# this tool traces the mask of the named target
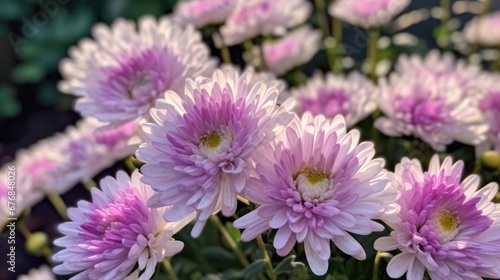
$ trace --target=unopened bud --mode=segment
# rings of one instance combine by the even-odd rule
[[[498,152],[492,151],[488,151],[484,153],[483,153],[481,157],[481,161],[483,165],[484,166],[491,169],[500,169],[500,155]]]
[[[49,238],[47,234],[43,232],[36,232],[32,234],[31,234],[29,238],[27,240],[25,246],[27,251],[32,254],[37,256],[43,254],[43,250],[48,246],[49,242]]]

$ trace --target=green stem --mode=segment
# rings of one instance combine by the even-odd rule
[[[375,82],[377,82],[376,68],[378,60],[378,42],[380,34],[380,29],[378,28],[373,28],[369,30],[368,29],[369,37],[369,46],[367,55],[369,62],[369,68],[370,78]]]
[[[222,61],[227,64],[231,64],[231,58],[230,53],[228,47],[224,45],[221,49],[221,51]]]
[[[93,188],[98,186],[94,180],[90,179],[91,180],[83,181],[82,183],[85,188],[89,191]]]
[[[240,262],[245,267],[249,265],[249,263],[244,254],[238,246],[220,220],[216,215],[211,215],[210,219],[215,225],[218,229],[230,247],[232,251],[233,251]]]
[[[374,261],[374,265],[373,269],[372,280],[377,280],[379,279],[378,275],[379,271],[380,260],[382,255],[382,253],[381,251],[377,251]]]
[[[328,37],[330,33],[329,30],[328,24],[328,20],[325,13],[325,1],[323,0],[315,0],[316,11],[317,11],[319,18],[320,27],[323,33],[324,37],[324,38]]]
[[[260,234],[257,238],[257,241],[260,249],[264,258],[265,263],[271,280],[277,280],[276,275],[273,268],[271,260],[268,254],[266,249],[261,235]]]
[[[451,5],[450,0],[440,0],[442,13],[441,23],[441,27],[443,31],[444,35],[442,42],[442,47],[448,47],[449,43],[449,22],[451,18]]]
[[[335,18],[334,18],[332,22],[333,37],[335,38],[335,44],[336,44],[335,48],[334,65],[333,72],[336,74],[340,74],[342,71],[342,52],[343,32],[342,23],[339,19]]]
[[[164,268],[168,275],[170,280],[178,280],[178,278],[172,266],[171,265],[170,261],[166,259],[164,259],[162,263]]]
[[[64,220],[68,220],[67,209],[67,207],[64,201],[61,197],[60,195],[53,193],[49,194],[48,193],[47,197],[54,207],[58,213]]]

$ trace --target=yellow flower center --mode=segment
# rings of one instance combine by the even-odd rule
[[[442,210],[444,211],[439,212],[437,216],[437,219],[442,230],[446,232],[446,233],[450,233],[454,231],[458,226],[458,219],[452,214],[448,211],[446,210]]]
[[[214,132],[209,135],[203,138],[202,137],[201,143],[202,141],[203,145],[211,149],[215,149],[216,148],[221,144],[222,138],[220,134],[216,132]]]
[[[328,178],[328,175],[324,173],[313,171],[307,171],[303,173],[308,181],[312,186],[314,186],[319,183],[324,181],[324,180]]]
[[[329,178],[329,174],[317,171],[311,168],[306,167],[296,175],[295,182],[297,189],[301,194],[303,198],[320,199],[322,195],[330,190],[331,186]]]

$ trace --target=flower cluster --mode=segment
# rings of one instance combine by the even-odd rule
[[[498,195],[498,184],[493,182],[481,188],[479,175],[471,175],[461,181],[461,173],[482,173],[487,183],[500,177],[500,77],[449,53],[431,50],[424,56],[384,53],[396,62],[389,75],[376,79],[377,47],[391,41],[370,36],[368,57],[370,76],[358,69],[349,72],[342,68],[351,58],[342,59],[342,26],[333,26],[336,39],[332,40],[323,1],[315,1],[319,20],[308,20],[313,8],[309,0],[187,0],[177,3],[172,16],[142,17],[136,22],[119,18],[109,27],[99,23],[92,31],[93,39],[85,39],[69,50],[69,58],[62,60],[60,90],[76,97],[75,109],[84,117],[79,123],[16,154],[14,161],[0,168],[0,204],[10,204],[13,187],[6,180],[10,165],[16,167],[16,218],[48,195],[62,194],[78,183],[89,181],[116,162],[124,159],[128,173],[120,171],[101,180],[98,186],[90,188],[91,201],[80,201],[66,212],[69,218],[57,228],[62,235],[53,242],[60,248],[50,259],[58,264],[51,270],[57,275],[72,275],[72,279],[152,279],[162,261],[171,278],[175,279],[175,271],[192,269],[185,265],[171,266],[169,258],[183,251],[184,242],[194,248],[196,256],[209,278],[254,277],[247,267],[244,272],[228,269],[235,274],[219,274],[203,256],[217,250],[203,250],[192,238],[214,237],[207,222],[212,221],[243,266],[248,264],[247,256],[266,269],[270,280],[282,277],[275,274],[297,273],[300,262],[307,262],[309,274],[333,276],[332,247],[339,259],[372,260],[377,249],[376,266],[382,255],[391,256],[386,270],[389,277],[422,280],[426,274],[432,279],[461,279],[500,278],[500,205],[491,201]],[[410,5],[410,0],[337,0],[328,9],[333,17],[371,30],[372,35]],[[473,20],[465,29],[469,42],[497,46],[496,38],[485,36],[488,26],[496,24],[496,13]],[[213,38],[225,64],[218,66],[203,38]],[[239,243],[257,239],[264,259],[256,258],[251,244],[242,252]],[[44,267],[24,277],[54,279],[54,275]],[[245,48],[241,61],[253,63],[240,69],[230,61]],[[0,208],[1,223],[13,216],[8,207]],[[367,245],[370,233],[386,231],[386,235]],[[495,162],[487,165],[481,162],[487,152]],[[216,217],[220,212],[232,225],[220,223]],[[191,235],[180,231],[192,222]],[[331,71],[308,71],[328,65]],[[417,159],[406,158],[415,152],[422,152]],[[500,70],[500,59],[490,67]],[[319,22],[323,31],[311,27]],[[326,54],[328,61],[316,62]],[[27,240],[32,235],[23,227]]]

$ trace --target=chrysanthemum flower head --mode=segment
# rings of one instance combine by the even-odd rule
[[[278,75],[282,75],[293,68],[309,62],[321,47],[322,32],[318,30],[314,30],[309,26],[304,26],[273,42],[264,42],[262,47],[263,51],[263,63],[266,69]]]
[[[209,24],[218,24],[224,22],[226,19],[236,7],[238,0],[190,0],[188,1],[180,1],[177,5],[174,11],[173,20],[183,26],[191,24],[198,28],[202,27]]]
[[[105,124],[93,118],[85,118],[78,122],[76,126],[67,128],[65,132],[46,140],[48,147],[51,151],[45,150],[48,159],[57,165],[47,173],[52,177],[52,181],[44,187],[49,192],[63,193],[79,182],[85,181],[90,179],[105,168],[110,166],[117,161],[129,155],[132,155],[142,141],[138,134],[138,127],[136,122],[134,121],[121,125],[115,128],[103,128]]]
[[[490,74],[481,79],[481,88],[479,93],[476,97],[478,100],[478,107],[484,115],[489,126],[489,130],[487,134],[487,139],[476,147],[476,154],[479,156],[486,151],[492,149],[500,153],[500,85],[498,81],[500,81],[500,75],[496,74]]]
[[[483,74],[480,67],[476,65],[469,64],[464,60],[458,59],[451,53],[442,53],[437,50],[432,50],[424,57],[415,54],[410,56],[404,55],[400,56],[395,66],[395,75],[404,75],[408,74],[416,77],[423,78],[430,76],[436,79],[453,80],[463,88],[466,92],[476,91],[479,84],[479,79]]]
[[[137,151],[138,158],[147,163],[141,168],[144,182],[151,185],[156,192],[149,202],[152,207],[171,205],[177,210],[165,213],[164,218],[168,221],[176,221],[194,212],[199,216],[192,232],[192,236],[198,236],[210,215],[221,210],[225,216],[233,215],[236,208],[237,196],[246,186],[252,166],[251,155],[261,145],[271,140],[291,121],[292,115],[276,104],[279,92],[266,81],[256,81],[252,71],[246,71],[241,75],[235,70],[216,70],[211,78],[198,77],[194,80],[188,80],[184,98],[173,92],[167,92],[164,99],[159,100],[151,115],[155,122],[142,126],[148,140]]]
[[[378,92],[374,84],[365,76],[357,72],[351,72],[348,76],[344,77],[340,76],[336,76],[329,72],[325,77],[317,73],[305,86],[292,90],[292,95],[296,102],[295,111],[300,115],[309,112],[314,116],[321,114],[328,118],[332,118],[338,115],[344,116],[347,126],[351,127],[370,114],[376,109],[376,101],[378,97]]]
[[[239,1],[238,5],[235,10],[230,16],[221,28],[222,41],[225,45],[230,46],[241,43],[258,35],[284,35],[287,29],[302,23],[307,19],[311,12],[312,8],[309,2],[302,0],[249,0],[247,1]]]
[[[402,11],[410,4],[411,0],[337,0],[329,7],[329,12],[332,16],[343,20],[351,24],[363,27],[367,29],[373,27],[377,27],[382,26],[388,23],[398,14]]]
[[[500,45],[500,11],[483,16],[479,16],[473,19],[465,25],[464,31],[465,37],[469,43],[474,43],[486,46],[491,46],[495,47]]]
[[[93,30],[94,41],[89,39],[82,40],[79,46],[70,48],[70,59],[63,60],[60,69],[64,79],[60,85],[60,90],[80,97],[76,104],[76,110],[85,116],[92,116],[104,122],[118,125],[132,121],[144,116],[148,117],[150,108],[158,98],[162,97],[166,90],[174,90],[179,91],[183,89],[186,78],[201,74],[210,73],[215,69],[215,61],[209,59],[209,49],[202,43],[200,34],[191,27],[181,28],[166,17],[162,17],[157,21],[151,17],[142,17],[139,21],[137,30],[133,22],[122,19],[116,20],[110,28],[102,24],[96,25]]]
[[[71,220],[60,225],[58,230],[65,235],[53,242],[57,245],[65,248],[53,256],[54,261],[63,262],[54,268],[54,273],[63,275],[79,273],[71,279],[122,279],[131,273],[133,268],[138,264],[138,270],[142,273],[139,279],[150,279],[154,272],[157,263],[179,252],[183,247],[183,242],[170,240],[173,234],[177,232],[192,219],[193,215],[174,223],[166,223],[162,218],[163,212],[170,210],[166,207],[151,209],[147,207],[147,201],[153,193],[150,187],[140,182],[141,175],[137,170],[130,178],[125,172],[119,171],[115,179],[110,176],[103,179],[100,183],[101,190],[92,188],[92,202],[80,201],[77,208],[69,208],[68,213]]]
[[[465,67],[469,74],[476,74],[471,77],[462,77],[461,64],[447,64],[455,61],[445,57],[443,63],[432,66],[429,62],[433,60],[430,54],[424,63],[416,58],[404,59],[396,66],[397,71],[387,79],[382,79],[379,86],[381,94],[379,100],[379,107],[386,116],[378,119],[375,123],[376,127],[384,133],[390,136],[412,135],[421,139],[429,144],[437,151],[444,151],[447,145],[455,141],[471,145],[477,145],[485,140],[488,127],[479,109],[475,106],[476,100],[473,96],[474,90],[477,90],[477,83],[473,79],[479,79],[480,73],[471,68]],[[415,68],[409,68],[412,64]]]
[[[303,243],[309,266],[315,274],[322,275],[327,272],[331,241],[341,250],[357,259],[363,260],[366,256],[362,247],[348,232],[365,235],[375,231],[381,231],[384,227],[373,220],[386,210],[385,205],[395,198],[396,192],[386,193],[389,181],[383,159],[373,159],[375,151],[371,142],[358,143],[360,134],[356,129],[346,133],[346,125],[342,116],[338,116],[329,121],[322,116],[313,117],[307,112],[300,121],[297,116],[277,139],[262,147],[255,157],[257,178],[251,178],[244,196],[251,201],[260,205],[257,209],[233,222],[236,228],[245,228],[242,237],[242,241],[249,241],[271,228],[278,229],[273,244],[279,256],[286,256],[297,242]]]
[[[452,159],[448,156],[441,166],[437,155],[432,158],[428,171],[423,171],[418,160],[403,159],[396,167],[393,185],[400,193],[397,202],[400,211],[384,217],[384,221],[393,229],[390,236],[379,238],[375,243],[375,249],[382,251],[390,251],[398,249],[401,253],[392,258],[386,270],[391,278],[398,278],[407,273],[406,279],[421,280],[426,271],[432,279],[481,279],[481,277],[500,279],[500,237],[498,233],[500,226],[500,206],[490,202],[499,189],[497,183],[491,183],[479,190],[479,176],[472,175],[461,181],[463,162],[452,163]]]

